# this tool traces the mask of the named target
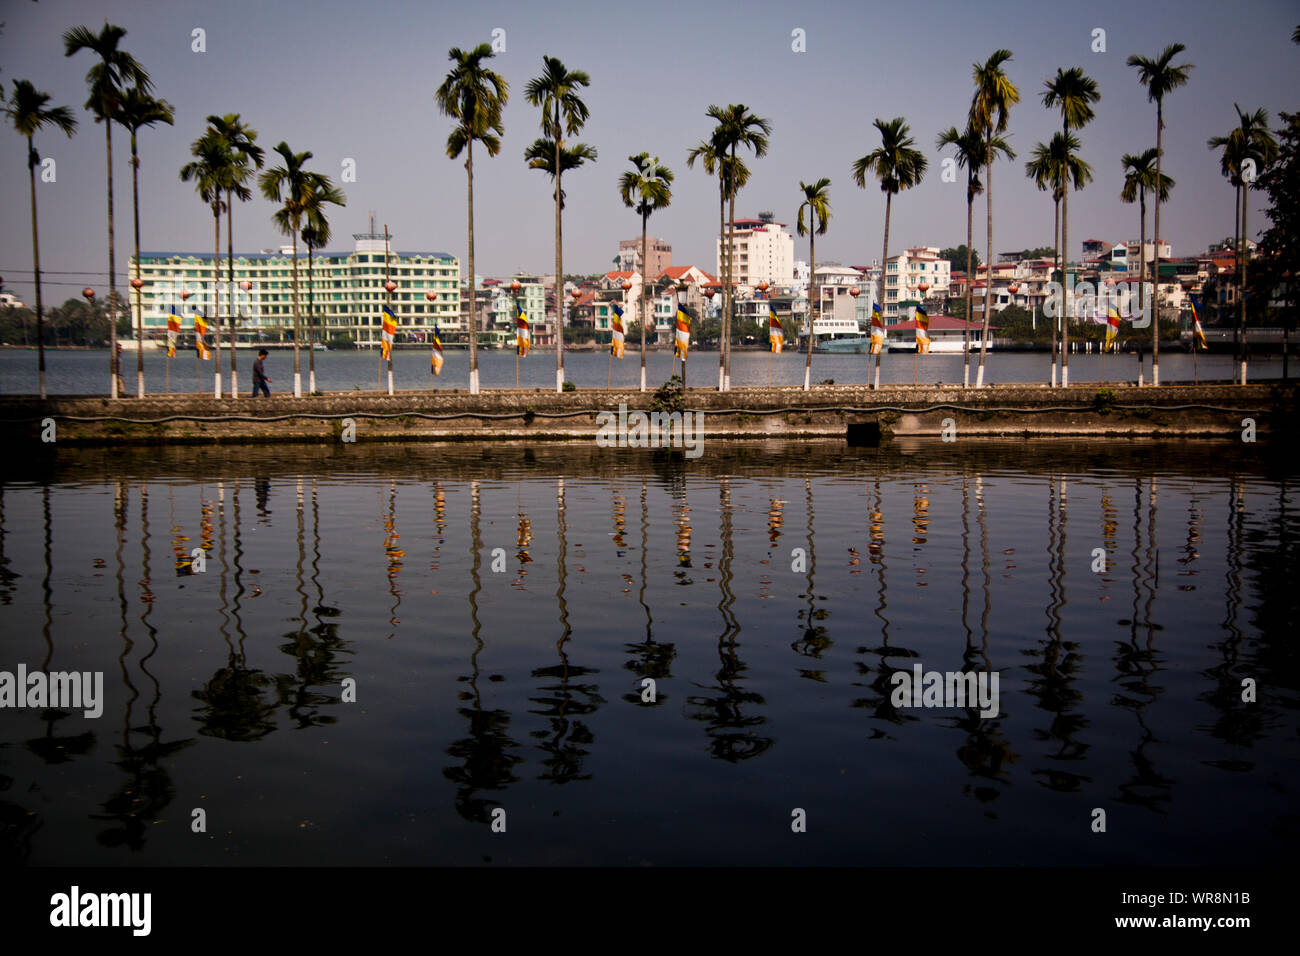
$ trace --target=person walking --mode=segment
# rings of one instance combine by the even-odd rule
[[[263,365],[264,360],[269,354],[267,350],[261,349],[258,353],[257,357],[253,364],[253,398],[257,397],[260,389],[265,397],[270,397],[268,384],[271,380],[266,376]]]

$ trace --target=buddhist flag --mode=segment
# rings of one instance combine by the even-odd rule
[[[174,305],[169,312],[167,323],[167,331],[168,357],[174,357],[177,338],[181,328],[181,317],[175,310]]]
[[[880,307],[878,303],[873,303],[870,330],[870,354],[877,354],[881,352],[885,339],[886,332]]]
[[[1110,349],[1117,347],[1117,338],[1120,328],[1121,318],[1116,308],[1113,304],[1109,309],[1107,321],[1107,325],[1103,350]]]
[[[1196,296],[1189,296],[1192,312],[1194,348],[1208,349],[1208,345],[1199,318],[1199,303]]]
[[[783,350],[784,336],[783,328],[775,310],[769,304],[769,340],[772,353],[779,353]]]
[[[394,314],[386,304],[382,310],[383,314],[381,336],[381,360],[390,360],[392,347],[395,337],[397,323]]]
[[[688,353],[690,344],[692,315],[684,305],[678,302],[676,317],[675,354],[685,360]]]
[[[924,305],[918,305],[915,310],[916,334],[916,343],[919,354],[928,354],[931,343],[929,333],[929,317]]]
[[[434,375],[440,375],[444,362],[443,351],[437,327],[435,326],[432,336],[431,368]]]
[[[527,355],[531,344],[531,334],[529,321],[520,307],[516,305],[515,323],[516,327],[516,342],[517,354],[522,357]]]
[[[611,303],[612,312],[611,325],[611,353],[613,357],[620,358],[624,357],[625,347],[625,330],[623,322],[623,309],[616,303]]]
[[[207,330],[207,324],[205,319],[197,313],[194,317],[195,345],[199,359],[206,360],[210,360],[210,353],[204,341],[204,337]]]

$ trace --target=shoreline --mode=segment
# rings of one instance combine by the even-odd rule
[[[1256,385],[1075,386],[1051,389],[1043,385],[992,385],[980,390],[951,386],[818,386],[807,392],[798,387],[743,387],[724,393],[704,388],[687,390],[683,410],[699,417],[695,427],[701,440],[837,438],[872,445],[898,437],[990,437],[1174,439],[1188,437],[1242,440],[1245,419],[1253,420],[1253,434],[1261,440],[1296,433],[1296,384],[1268,383]],[[91,396],[37,397],[0,396],[0,435],[23,445],[304,444],[379,442],[469,442],[594,440],[601,427],[600,413],[653,411],[654,392],[612,388],[559,393],[541,390],[485,390],[474,396],[458,389],[432,393],[337,392],[301,398],[217,399],[195,395],[116,400]]]

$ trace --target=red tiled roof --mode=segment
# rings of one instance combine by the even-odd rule
[[[716,278],[704,270],[692,265],[687,265],[683,266],[674,266],[668,267],[660,272],[656,279],[667,277],[674,280],[678,280],[693,269],[702,274],[706,280],[705,284],[716,284]]]
[[[614,271],[606,273],[606,278],[619,280],[628,279],[639,276],[639,273],[631,271]]]

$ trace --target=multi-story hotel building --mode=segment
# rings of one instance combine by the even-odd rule
[[[794,280],[794,239],[782,224],[765,218],[736,220],[734,238],[734,283],[739,286],[755,286],[763,281],[773,285],[790,285]],[[719,237],[716,250],[718,266],[718,275],[722,275],[722,260],[726,234]]]
[[[646,269],[648,275],[655,276],[672,265],[672,246],[660,238],[648,236],[646,242],[648,258]],[[620,241],[617,268],[621,271],[641,272],[642,245],[640,238]]]
[[[449,253],[397,251],[390,246],[386,263],[384,234],[356,233],[351,253],[322,251],[313,254],[310,282],[305,250],[298,248],[299,314],[305,342],[309,302],[314,310],[317,340],[350,339],[359,347],[379,347],[382,310],[388,298],[384,286],[386,276],[396,283],[391,307],[398,321],[397,341],[423,341],[430,330],[462,330],[459,261]],[[143,319],[146,331],[162,336],[172,306],[182,315],[186,332],[191,331],[192,315],[220,316],[223,339],[228,340],[227,316],[231,313],[225,255],[218,260],[219,303],[213,308],[213,253],[151,252],[141,254]],[[291,246],[277,251],[234,255],[234,294],[238,341],[245,344],[293,340],[293,272]],[[188,300],[181,299],[184,291],[192,293]]]
[[[900,311],[900,305],[908,302],[915,303],[925,297],[940,296],[945,294],[950,284],[951,266],[948,260],[940,258],[938,247],[919,247],[905,250],[901,255],[891,257],[886,264],[884,275],[883,311],[887,320],[897,320],[909,311],[904,307]],[[928,286],[924,296],[918,286],[923,284]]]

